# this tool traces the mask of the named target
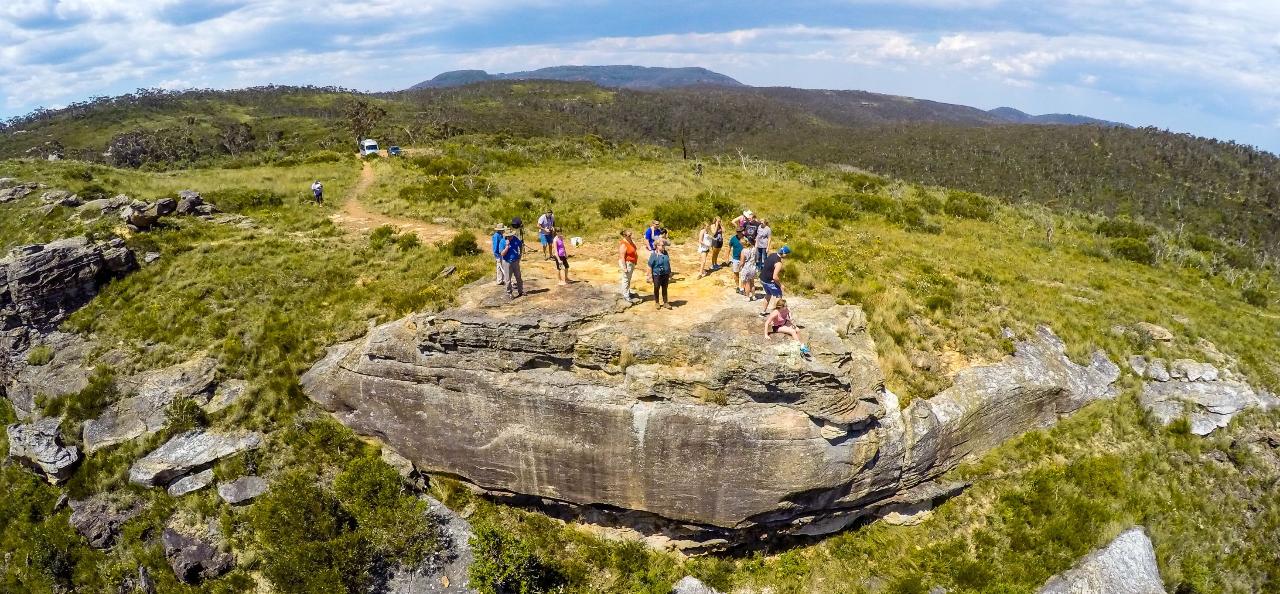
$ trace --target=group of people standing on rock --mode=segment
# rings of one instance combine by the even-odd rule
[[[762,310],[759,315],[765,318],[764,330],[765,337],[778,332],[801,342],[799,331],[784,298],[784,286],[781,278],[785,259],[792,251],[787,245],[770,254],[772,231],[767,220],[758,218],[751,210],[746,210],[732,221],[732,234],[728,240],[730,261],[736,292],[751,302],[757,300],[755,282],[759,278],[764,294]],[[510,298],[523,297],[524,289],[520,263],[524,254],[523,225],[518,217],[510,225],[496,224],[492,237],[492,253],[495,259],[497,284],[505,287]],[[670,251],[671,241],[668,232],[659,221],[653,220],[642,235],[647,251],[648,279],[652,285],[656,309],[672,309],[669,297],[669,288],[673,275]],[[555,261],[560,286],[569,283],[569,257],[563,230],[556,226],[554,213],[549,208],[537,220],[543,259]],[[726,231],[720,217],[702,224],[698,232],[698,249],[700,256],[700,279],[720,269],[719,257],[724,246]],[[631,230],[622,229],[617,251],[620,274],[620,295],[633,304],[640,301],[631,291],[632,278],[639,263],[640,250]],[[808,346],[801,344],[801,352],[808,356]]]

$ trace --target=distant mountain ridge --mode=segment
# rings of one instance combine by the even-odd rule
[[[686,67],[674,68],[625,65],[607,65],[603,66],[558,66],[529,71],[491,74],[483,70],[459,70],[442,73],[431,79],[412,86],[410,90],[452,87],[493,80],[553,80],[571,82],[590,82],[603,87],[635,89],[661,89],[703,85],[731,87],[742,87],[747,86],[728,76],[699,67]]]
[[[659,90],[703,86],[759,92],[782,101],[814,109],[830,119],[851,125],[909,121],[930,121],[977,125],[1006,124],[1129,126],[1125,124],[1080,115],[1060,113],[1033,115],[1011,107],[983,110],[967,106],[854,90],[842,91],[780,87],[752,87],[723,74],[700,67],[649,67],[630,65],[581,66],[567,65],[510,73],[489,73],[483,70],[458,70],[446,72],[412,86],[409,90],[450,88],[491,81],[540,80],[593,83],[602,87],[636,90]]]

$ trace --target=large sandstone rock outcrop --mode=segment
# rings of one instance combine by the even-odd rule
[[[1120,370],[1100,354],[1085,368],[1069,361],[1058,338],[1043,328],[1003,363],[959,372],[952,388],[900,410],[896,396],[884,391],[874,348],[860,308],[797,298],[791,304],[812,349],[812,358],[801,357],[794,342],[764,338],[758,309],[730,293],[660,313],[623,303],[609,290],[581,283],[511,302],[495,287],[480,282],[464,291],[464,305],[433,315],[416,315],[372,329],[365,339],[337,346],[302,379],[308,394],[356,431],[381,438],[420,469],[462,477],[491,492],[521,494],[546,504],[566,504],[670,538],[669,545],[686,548],[712,548],[779,533],[820,534],[838,530],[889,505],[900,506],[949,494],[932,481],[964,459],[1031,428],[1047,425],[1093,400],[1110,397]]]
[[[96,245],[84,237],[74,237],[45,244],[17,247],[0,261],[0,358],[6,359],[25,348],[33,335],[50,331],[69,314],[84,305],[95,296],[102,285],[137,268],[136,256],[118,239]]]
[[[1052,578],[1040,589],[1039,594],[1166,594],[1152,544],[1142,528],[1133,528],[1123,533],[1105,547],[1083,558],[1075,567]]]

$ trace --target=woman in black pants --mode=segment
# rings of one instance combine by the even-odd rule
[[[655,306],[659,309],[664,307],[671,309],[669,302],[668,287],[672,273],[666,240],[657,240],[655,244],[655,251],[651,253],[648,262],[651,269],[650,279],[654,287]]]

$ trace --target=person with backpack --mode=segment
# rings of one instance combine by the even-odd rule
[[[757,239],[757,235],[761,222],[751,211],[745,211],[751,215],[743,222],[742,229],[744,237],[749,241],[753,247]],[[758,262],[763,258],[757,258]]]
[[[565,239],[562,230],[553,228],[552,232],[554,237],[552,241],[552,249],[559,279],[558,285],[563,286],[569,284],[569,265]]]
[[[524,290],[520,262],[523,255],[523,247],[524,243],[517,235],[515,229],[508,229],[505,233],[505,241],[501,252],[506,280],[506,290],[508,295],[513,298],[524,296]]]
[[[619,263],[621,276],[620,281],[620,293],[624,299],[631,301],[633,297],[631,290],[632,276],[638,261],[637,247],[632,237],[632,231],[624,229],[620,232],[621,240],[619,244]]]
[[[764,308],[760,315],[767,316],[770,312],[770,306],[774,300],[782,298],[784,287],[781,280],[784,259],[791,251],[789,247],[784,245],[779,251],[768,256],[760,267],[760,277],[764,291],[766,295]]]
[[[771,228],[767,220],[761,220],[756,234],[755,247],[757,251],[757,261],[764,261],[768,255],[768,250],[771,239]]]
[[[518,216],[513,217],[509,228],[518,234],[519,238],[522,244],[524,240],[523,229],[523,225],[522,218]]]
[[[740,294],[744,293],[741,287],[741,269],[742,271],[741,257],[743,250],[743,245],[740,231],[736,231],[729,241],[731,261],[731,272],[734,274],[736,291]]]
[[[321,205],[323,202],[323,187],[322,183],[317,179],[311,186],[311,190],[313,194],[313,199],[317,205]]]
[[[741,253],[741,257],[738,292],[748,297],[748,301],[755,301],[754,287],[754,283],[759,274],[759,268],[756,259],[756,253],[754,249],[743,249]]]
[[[653,285],[655,303],[656,309],[666,308],[670,309],[668,289],[672,274],[670,259],[666,242],[660,239],[656,243],[654,252],[650,254],[648,262],[650,269],[650,279]]]
[[[539,229],[539,237],[545,259],[549,260],[553,259],[552,245],[555,235],[555,219],[552,210],[548,208],[538,219],[537,222]]]
[[[504,237],[507,227],[502,224],[496,224],[491,238],[492,248],[492,253],[495,259],[496,275],[496,284],[502,286],[506,284],[506,279],[504,263],[502,253],[505,244]]]

